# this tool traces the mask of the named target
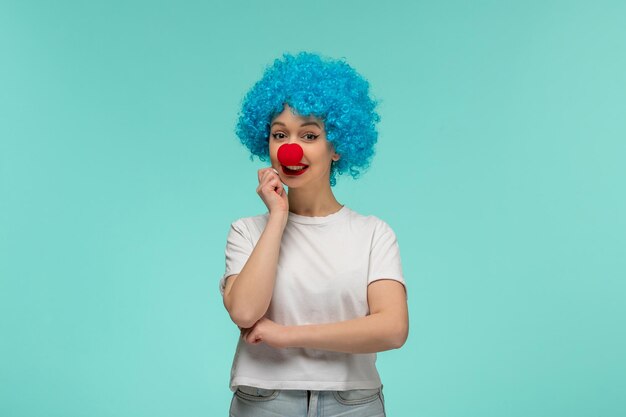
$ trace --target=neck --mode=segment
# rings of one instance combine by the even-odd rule
[[[312,189],[290,188],[288,191],[289,211],[295,214],[312,217],[323,217],[334,213],[340,210],[342,206],[336,199],[329,185],[321,190]]]

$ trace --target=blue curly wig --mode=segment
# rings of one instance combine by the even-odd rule
[[[324,59],[320,55],[307,52],[301,52],[294,56],[286,53],[265,69],[263,76],[245,95],[236,128],[236,133],[240,140],[251,151],[250,160],[256,155],[262,161],[269,161],[269,142],[270,124],[273,118],[282,112],[286,103],[300,115],[317,117],[323,120],[327,138],[341,158],[331,164],[330,186],[336,185],[336,175],[348,172],[355,179],[359,177],[361,170],[369,167],[378,135],[375,125],[381,120],[375,108],[379,102],[369,97],[369,82],[343,60]]]

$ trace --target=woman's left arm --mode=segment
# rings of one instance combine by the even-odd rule
[[[271,346],[280,348],[295,347],[317,349],[350,353],[371,353],[400,348],[406,341],[409,329],[407,298],[403,284],[395,280],[387,279],[381,279],[368,284],[368,304],[371,313],[367,316],[334,323],[291,326],[284,326],[273,322],[265,317],[260,320],[250,329],[242,329],[242,335],[247,343],[255,344],[263,342]]]

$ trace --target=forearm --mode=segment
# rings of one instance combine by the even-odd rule
[[[250,327],[267,311],[273,294],[278,258],[285,222],[283,217],[270,215],[266,226],[246,263],[234,282],[229,294],[230,304],[227,308],[234,321],[242,327]]]
[[[371,353],[400,348],[406,339],[405,331],[396,322],[393,315],[378,313],[354,319],[334,323],[293,326],[287,326],[286,330],[288,347],[299,347],[351,353]]]

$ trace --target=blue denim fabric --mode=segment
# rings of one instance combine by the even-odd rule
[[[252,387],[241,385],[233,395],[228,417],[331,417],[335,416],[348,417],[385,417],[383,387],[372,389],[358,389],[341,391],[275,390]]]

